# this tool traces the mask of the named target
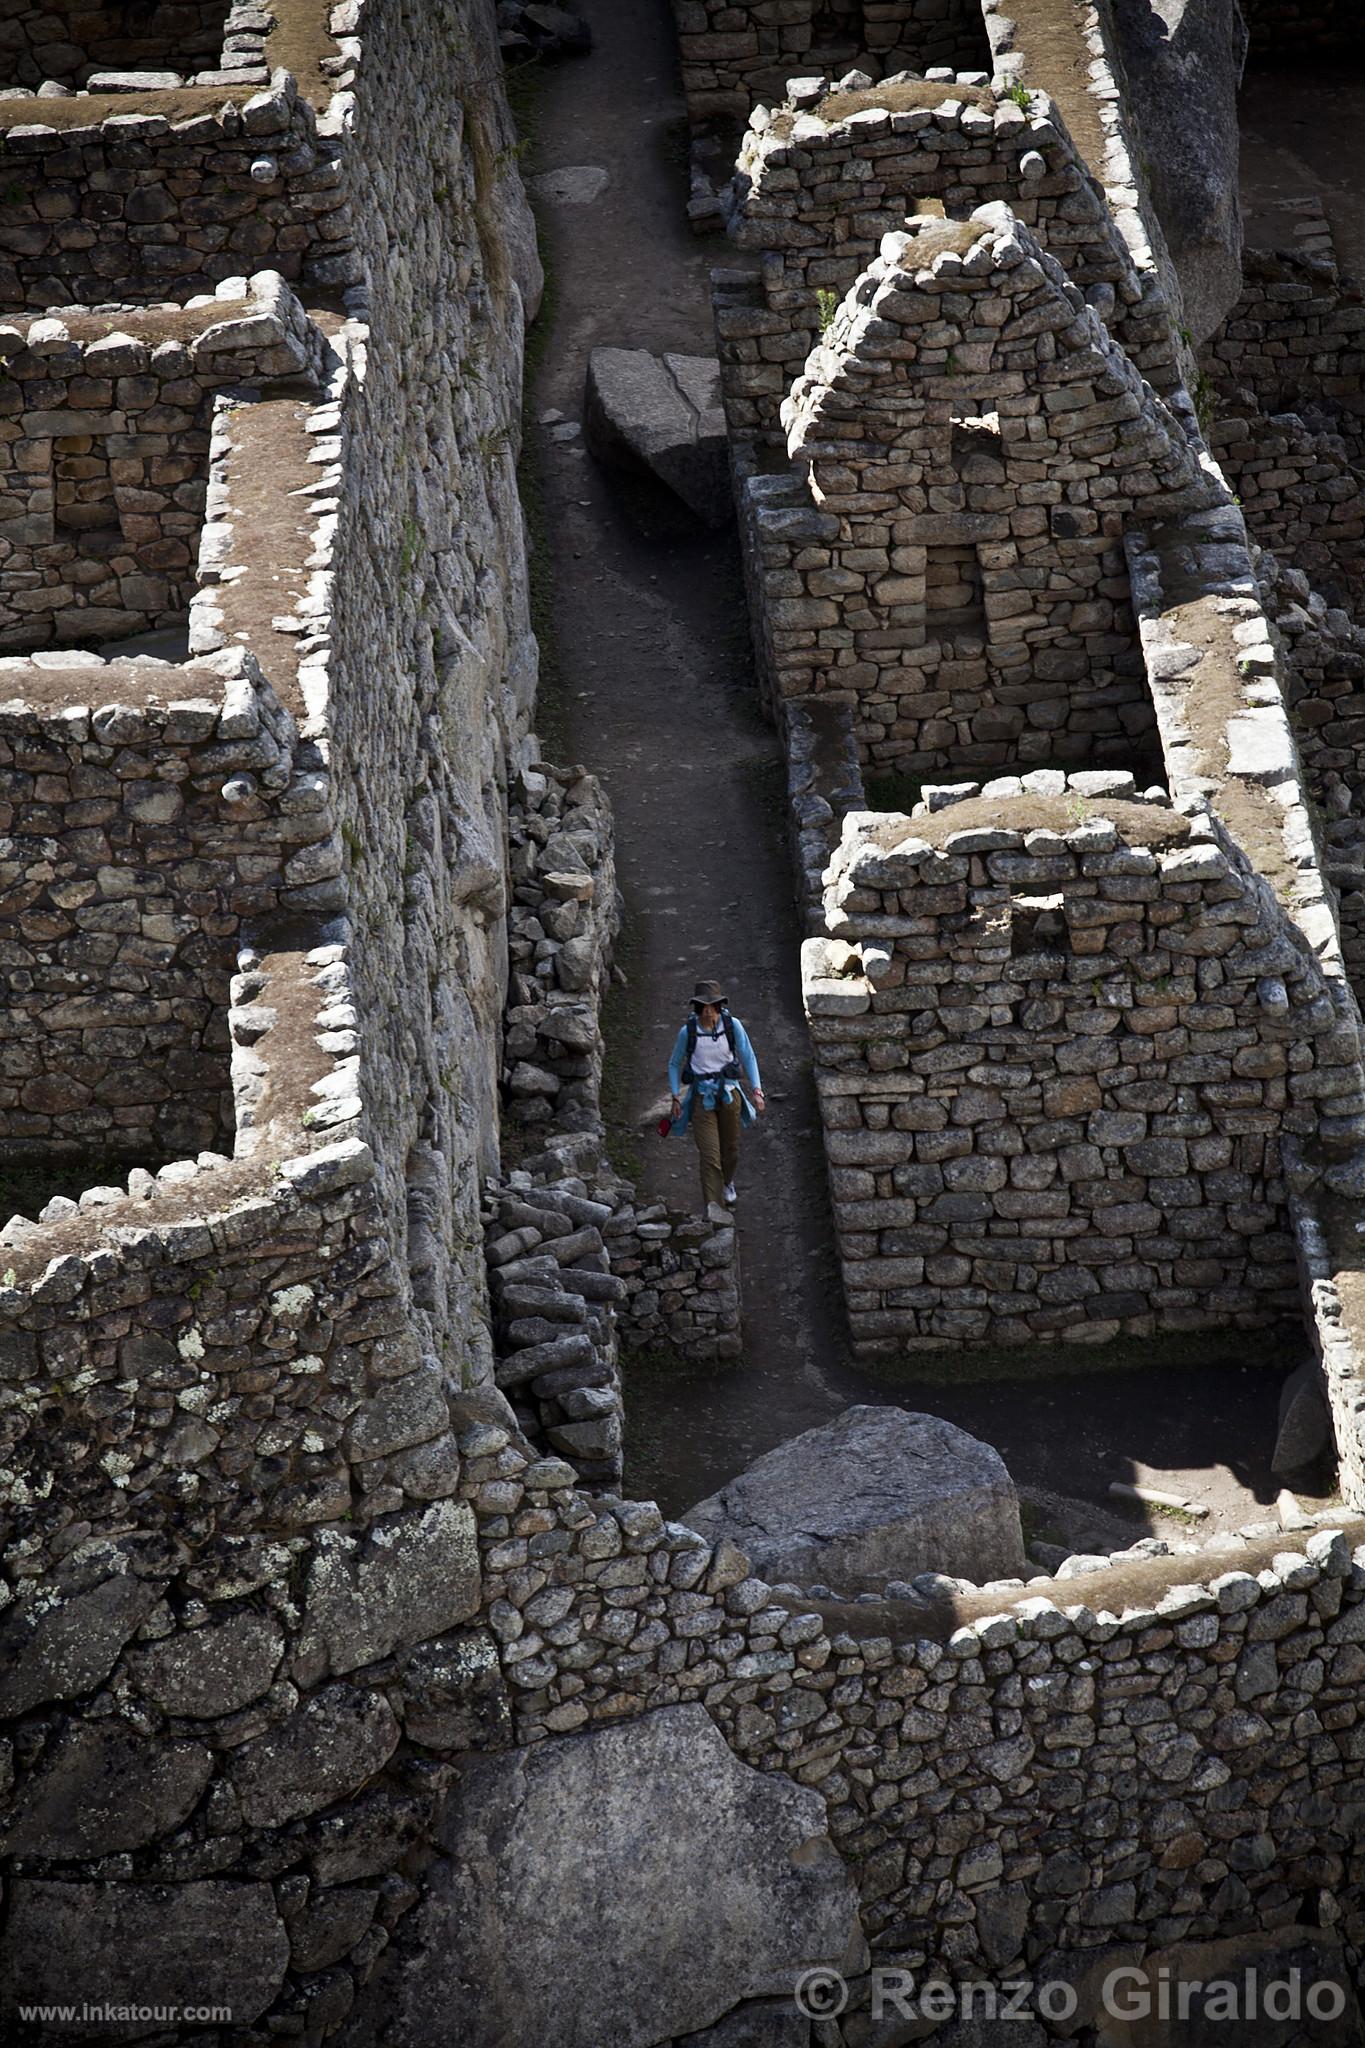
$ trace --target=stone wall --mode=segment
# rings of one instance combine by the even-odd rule
[[[1357,611],[1365,601],[1365,473],[1353,465],[1347,441],[1321,421],[1316,425],[1294,413],[1270,416],[1255,411],[1242,417],[1222,415],[1208,427],[1209,447],[1237,497],[1252,533],[1286,566],[1302,571],[1330,605]]]
[[[282,610],[254,602],[279,539],[269,488],[257,497],[229,445],[213,471],[204,598],[192,628],[207,644],[243,638],[240,671],[292,721],[294,772],[224,760],[218,796],[271,847],[253,886],[280,875],[290,915],[232,933],[233,1157],[201,1153],[1,1229],[0,1373],[6,1450],[0,1843],[5,1997],[190,1996],[233,2007],[227,2035],[323,2040],[365,1993],[353,2027],[359,2041],[415,1995],[431,2039],[450,2029],[430,1991],[431,1954],[405,1933],[444,1860],[476,1861],[441,1806],[469,1755],[619,1723],[627,1758],[653,1752],[630,1724],[663,1706],[701,1707],[758,1772],[820,1788],[833,1841],[858,1871],[867,1927],[884,1955],[981,1973],[1047,1962],[1082,1974],[1113,1945],[1153,1949],[1339,1914],[1359,1942],[1358,1621],[1365,1557],[1339,1536],[1191,1561],[1129,1559],[1080,1588],[1034,1583],[975,1594],[940,1582],[845,1607],[811,1604],[649,1505],[586,1499],[567,1460],[541,1455],[494,1384],[479,1191],[498,1167],[498,1027],[506,996],[508,787],[538,770],[528,729],[534,663],[513,468],[523,316],[537,273],[493,74],[491,16],[350,0],[335,11],[355,101],[327,115],[370,295],[329,319],[324,403],[291,417],[315,482],[289,510]],[[914,820],[963,878],[913,881],[926,927],[952,914],[919,891],[981,887],[998,903],[1030,894],[1031,869],[1000,882],[988,864],[1069,862],[1056,905],[1021,906],[1035,942],[1067,933],[1091,975],[1134,1000],[1093,1004],[1079,1072],[1120,1085],[1104,1054],[1140,1009],[1236,1042],[1211,1056],[1286,1052],[1284,1071],[1177,1082],[1222,1129],[1128,1134],[1143,1117],[1182,1113],[1125,1100],[1081,1136],[1098,1151],[1265,1135],[1234,1127],[1268,1111],[1325,1157],[1358,1142],[1364,1109],[1350,1010],[1239,521],[1224,503],[1122,538],[1177,808],[1131,804],[1171,839],[1150,852],[1157,875],[1093,867],[1135,847],[1096,819],[1051,814],[1042,844],[949,848],[960,805]],[[601,1166],[596,1131],[541,1121],[546,1150],[497,1187],[502,1360],[531,1350],[519,1258],[554,1303],[595,1301],[592,1368],[610,1368],[611,1315],[642,1329],[725,1297],[726,1220],[700,1218],[691,1235],[626,1200],[597,1205]],[[1281,1222],[1268,1167],[1206,1154],[1196,1168],[1272,1242]],[[167,736],[202,664],[146,668],[172,767],[203,735]],[[1127,1160],[1164,1232],[1189,1206],[1168,1152]],[[1190,990],[1142,974],[1167,932],[1209,938]],[[859,938],[892,993],[927,930]],[[943,1005],[943,1038],[1005,1063],[971,1003]],[[527,1380],[538,1431],[610,1421]],[[1278,902],[1206,823],[1201,791],[1274,877]],[[946,1174],[992,1119],[949,1115]],[[265,821],[312,820],[286,874]],[[1048,1149],[979,1149],[991,1179]],[[869,1055],[858,1087],[896,1077],[895,1059]],[[156,777],[215,803],[208,774]],[[989,835],[1003,805],[1055,801],[1048,793],[992,795]],[[1360,1399],[1349,1362],[1339,1412]]]
[[[0,1127],[6,1165],[23,1168],[30,1201],[36,1166],[114,1157],[157,1163],[228,1144],[232,1127],[227,1067],[227,987],[243,928],[291,904],[293,863],[330,834],[331,818],[313,798],[318,756],[297,748],[294,727],[251,660],[237,652],[178,670],[142,663],[54,665],[0,662],[6,698],[0,733],[8,830],[3,944]],[[233,778],[265,785],[267,801],[242,805]],[[169,674],[179,687],[175,702],[160,695]]]
[[[856,1867],[874,1959],[935,1966],[953,1979],[1061,1976],[1084,1990],[1093,1966],[1175,1942],[1285,1927],[1324,1891],[1332,1893],[1352,1943],[1363,1933],[1353,1822],[1360,1799],[1356,1646],[1365,1624],[1365,1553],[1334,1532],[1190,1556],[1092,1560],[1086,1577],[949,1594],[943,1581],[915,1598],[816,1603],[753,1576],[742,1553],[663,1520],[649,1503],[583,1503],[549,1485],[514,1441],[492,1449],[466,1478],[496,1486],[505,1513],[490,1522],[478,1500],[494,1629],[516,1739],[535,1741],[682,1701],[702,1701],[742,1758],[821,1790],[834,1842]],[[392,1999],[417,1961],[398,1936],[395,1971],[380,1970],[374,1997]],[[536,1530],[513,1534],[514,1518],[531,1511]]]
[[[1217,496],[1178,420],[1161,405],[1064,274],[1004,208],[985,207],[964,224],[922,219],[883,241],[883,250],[842,304],[783,407],[790,453],[805,474],[750,483],[744,521],[769,699],[833,691],[848,697],[864,770],[1157,761],[1152,712],[1128,599],[1121,526],[1137,505],[1187,511]]]
[[[1249,250],[1245,253],[1242,295],[1224,323],[1200,351],[1200,364],[1218,400],[1234,415],[1248,390],[1264,414],[1294,412],[1311,402],[1323,407],[1346,436],[1352,462],[1361,463],[1365,413],[1365,307],[1359,285],[1341,277],[1328,258]]]
[[[624,1425],[621,1357],[652,1349],[703,1362],[738,1358],[742,1351],[738,1236],[730,1212],[714,1208],[699,1216],[671,1204],[644,1202],[595,1150],[578,1144],[572,1163],[551,1151],[486,1189],[485,1248],[495,1315],[495,1377],[529,1440],[567,1459],[591,1491],[620,1482]]]
[[[837,692],[814,697],[787,699],[781,708],[788,763],[788,832],[797,884],[798,909],[805,932],[819,936],[824,930],[823,874],[839,840],[844,815],[868,808],[851,707]]]
[[[615,1306],[626,1297],[626,1283],[614,1270],[603,1240],[614,1215],[611,1201],[596,1201],[569,1187],[544,1187],[522,1172],[507,1186],[490,1186],[485,1227],[497,1350],[496,1383],[508,1396],[526,1435],[570,1460],[583,1481],[595,1487],[621,1478],[622,1410]]]
[[[525,320],[539,300],[540,272],[505,103],[486,83],[497,62],[488,24],[462,6],[420,17],[394,0],[370,0],[347,120],[345,171],[367,283],[346,343],[351,377],[322,448],[338,465],[328,495],[339,518],[310,602],[323,611],[303,640],[299,685],[348,769],[335,783],[345,894],[357,930],[356,1005],[365,1027],[365,1091],[388,1234],[422,1276],[415,1323],[456,1384],[481,1382],[493,1369],[479,1204],[483,1178],[498,1168],[500,1026],[508,990],[506,828],[509,782],[537,750],[527,737],[537,664],[526,599],[524,532],[514,476],[520,436],[520,369]]]
[[[907,68],[915,70],[989,70],[990,56],[978,0],[834,0],[737,0],[673,0],[689,117],[695,122],[722,115],[745,122],[755,101],[780,97],[788,78],[799,72],[841,72],[854,63],[877,79]]]
[[[994,199],[1007,203],[1103,312],[1151,382],[1163,390],[1175,380],[1168,310],[1150,271],[1141,275],[1047,94],[1029,93],[1026,106],[996,95],[978,78],[974,82],[910,83],[850,94],[821,80],[803,81],[797,97],[772,111],[757,109],[738,160],[729,232],[740,247],[763,255],[758,279],[719,276],[715,298],[726,420],[736,442],[777,439],[780,407],[835,309],[877,253],[883,234],[903,230],[907,213],[945,211],[955,219]]]
[[[263,37],[253,20],[257,11],[242,0],[158,0],[132,9],[116,0],[66,0],[65,6],[19,0],[0,28],[0,87],[59,85],[101,90],[104,74],[159,73],[162,86],[207,72],[215,79],[224,68],[239,71],[260,65]]]
[[[1344,961],[1358,1000],[1365,988],[1365,791],[1359,770],[1365,736],[1365,629],[1315,591],[1304,574],[1263,555],[1259,566],[1277,636],[1285,654],[1286,700],[1294,724],[1307,787],[1316,808],[1326,873],[1333,886]]]
[[[506,1157],[519,1163],[510,1188],[494,1187],[485,1230],[494,1304],[513,1286],[516,1312],[501,1317],[497,1384],[517,1391],[518,1418],[530,1436],[568,1458],[592,1486],[620,1478],[622,1422],[618,1349],[663,1345],[688,1358],[737,1357],[741,1347],[737,1235],[727,1211],[698,1217],[675,1205],[641,1203],[634,1187],[609,1164],[601,1092],[605,1048],[602,1013],[619,919],[610,809],[594,776],[537,760],[517,777],[510,814],[510,982],[503,1043]],[[558,1272],[564,1236],[575,1272]]]
[[[495,1186],[484,1227],[495,1304],[511,1280],[519,1307],[499,1328],[497,1384],[511,1391],[523,1429],[572,1462],[590,1486],[621,1478],[622,1418],[618,1350],[661,1346],[701,1361],[740,1355],[738,1237],[727,1211],[698,1217],[676,1205],[642,1202],[632,1184],[609,1164],[601,1095],[604,1059],[603,1014],[620,914],[610,808],[597,780],[579,766],[564,768],[536,759],[516,777],[509,814],[509,986],[503,1043],[504,1153],[519,1166],[510,1189]],[[560,1237],[568,1237],[574,1273],[557,1271]],[[549,1293],[534,1306],[526,1288]]]
[[[1271,893],[1209,824],[1090,789],[1086,777],[1065,793],[990,794],[933,814],[848,822],[826,895],[829,940],[807,942],[803,975],[851,1328],[860,1349],[889,1354],[905,1344],[1019,1342],[1051,1334],[1071,1343],[1294,1317],[1299,1306],[1278,1136],[1316,1132],[1318,1104],[1351,1087],[1354,1039],[1345,1042],[1311,957],[1295,948]]]
[[[511,908],[509,920],[509,999],[503,1045],[507,1113],[513,1132],[533,1138],[542,1125],[561,1131],[601,1129],[600,1095],[603,1055],[600,1019],[620,913],[613,854],[611,813],[597,780],[580,767],[558,768],[539,760],[518,776],[509,821]]]
[[[288,72],[278,71],[268,88],[237,102],[204,92],[202,109],[185,111],[176,97],[147,92],[90,100],[0,101],[0,309],[145,302],[214,289],[218,282],[264,266],[312,286],[346,286],[360,274],[337,148],[345,117],[344,95],[319,117]]]
[[[281,278],[263,272],[247,287],[240,279],[198,313],[134,313],[122,324],[110,314],[0,327],[4,382],[0,395],[0,651],[26,651],[57,643],[91,648],[149,631],[185,625],[196,580],[199,537],[204,519],[215,393],[226,387],[317,376],[322,340]]]
[[[288,917],[257,914],[239,942],[230,1000],[233,1157],[206,1152],[45,1207],[45,1222],[5,1227],[7,1673],[6,1730],[19,1738],[0,1829],[42,1892],[43,1934],[17,1910],[7,1924],[8,1988],[33,1981],[52,1928],[76,1913],[75,1951],[105,1981],[163,1929],[247,2028],[265,2008],[316,2039],[333,2027],[414,1893],[396,1868],[435,1809],[449,1770],[414,1738],[468,1746],[491,1661],[491,1637],[461,1630],[480,1602],[471,1510],[457,1503],[461,1386],[491,1379],[493,1358],[479,1224],[479,1174],[497,1158],[497,1027],[505,990],[504,790],[525,738],[534,671],[514,475],[522,322],[539,284],[505,111],[486,85],[497,59],[490,17],[454,8],[419,17],[375,0],[366,93],[321,117],[358,140],[346,165],[376,296],[328,325],[324,404],[284,404],[271,442],[261,408],[244,408],[259,476],[217,422],[195,637],[208,647],[244,639],[297,731],[294,778],[244,744],[194,766],[194,802],[228,807],[252,889],[285,881]],[[202,253],[146,276],[126,297],[240,272],[243,239],[302,264],[314,118],[285,82],[267,106],[208,110],[188,137],[130,102],[132,127],[6,139],[74,180],[75,213],[114,163],[128,193],[183,170],[189,212],[204,174],[237,177],[231,227],[206,225]],[[197,664],[137,664],[182,753],[202,743]],[[131,248],[113,205],[108,235],[85,237],[86,294],[106,297]],[[412,1703],[412,1737],[383,1689],[348,1673],[424,1646],[394,1695]],[[90,722],[122,738],[135,710],[125,673],[85,657],[113,701]],[[81,296],[37,251],[10,303]],[[301,153],[284,185],[249,168],[296,119]],[[120,907],[141,874],[120,847],[94,876]],[[177,752],[162,745],[152,797],[181,796]],[[367,1876],[388,1884],[376,1918],[350,1887]],[[328,211],[346,197],[339,160],[327,166]],[[23,758],[41,801],[46,763]],[[175,254],[176,226],[149,242]],[[461,78],[474,114],[451,106]]]

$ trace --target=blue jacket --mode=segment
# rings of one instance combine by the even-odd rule
[[[740,1094],[742,1123],[755,1121],[756,1113],[738,1082],[717,1077],[705,1078],[689,1085],[680,1115],[673,1123],[674,1133],[688,1128],[694,1108],[715,1109],[718,1099],[728,1103],[738,1088]],[[735,1057],[741,1068],[750,1093],[762,1091],[757,1060],[749,1037],[741,1021],[731,1016]],[[671,1096],[682,1094],[682,1072],[688,1058],[688,1028],[685,1022],[678,1033],[669,1062],[668,1077]],[[724,1037],[724,1024],[718,1026],[718,1035]]]

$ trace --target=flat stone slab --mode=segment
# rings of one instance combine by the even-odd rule
[[[756,1573],[774,1582],[827,1585],[839,1592],[881,1591],[888,1582],[932,1570],[980,1581],[1016,1575],[1025,1564],[1016,1489],[997,1451],[941,1418],[890,1407],[860,1406],[779,1446],[681,1518],[712,1542],[726,1536],[746,1552]]]
[[[441,1831],[446,1858],[427,1877],[427,1892],[358,2003],[340,2040],[345,2048],[370,2048],[379,2014],[388,2048],[505,2048],[511,2042],[545,2042],[563,2048],[640,2048],[708,2027],[746,1998],[790,1999],[791,1985],[806,1967],[858,1968],[866,1953],[858,1925],[856,1887],[826,1834],[827,1812],[820,1794],[742,1763],[700,1705],[684,1705],[511,1753],[472,1756],[450,1794]]]
[[[575,205],[592,203],[604,192],[611,179],[607,169],[595,166],[567,166],[538,175],[530,180],[530,189],[537,196],[554,204]]]
[[[584,432],[591,450],[607,465],[651,472],[709,527],[720,528],[733,517],[725,419],[721,399],[717,359],[668,353],[658,357],[645,350],[606,348],[591,351],[585,389]]]
[[[1266,784],[1282,781],[1294,772],[1293,745],[1286,720],[1281,712],[1266,710],[1234,715],[1227,724],[1228,774],[1242,780]]]

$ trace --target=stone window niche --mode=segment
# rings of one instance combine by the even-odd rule
[[[925,586],[925,622],[927,637],[947,642],[953,648],[983,649],[987,636],[982,569],[974,546],[943,544],[926,549]]]
[[[205,505],[210,441],[207,423],[177,433],[114,431],[54,433],[49,440],[30,442],[28,456],[43,465],[24,474],[17,521],[0,520],[0,539],[12,542],[0,565],[0,653],[27,654],[49,647],[76,646],[102,651],[155,634],[163,644],[144,649],[175,659],[184,658]]]
[[[998,413],[954,417],[951,422],[951,447],[953,467],[964,482],[1004,483],[1005,479],[1002,438]]]
[[[205,71],[217,72],[223,61],[232,0],[68,0],[14,0],[0,24],[0,86],[34,89],[49,82],[76,89],[100,87],[104,75],[163,74],[178,81]]]
[[[253,1046],[267,1024],[264,1010],[240,1009],[246,931],[257,934],[278,917],[283,889],[279,846],[318,832],[319,818],[280,819],[264,837],[263,797],[244,800],[240,784],[295,743],[291,721],[248,656],[236,668],[122,659],[102,665],[82,651],[67,668],[57,659],[0,662],[0,831],[6,851],[0,900],[0,1212],[35,1216],[50,1197],[125,1180],[130,1170],[241,1152],[240,1133],[258,1117],[263,1069]]]
[[[301,483],[308,481],[306,437],[289,432],[314,385],[322,354],[322,339],[283,280],[269,272],[193,299],[190,307],[102,308],[0,327],[0,658],[71,647],[107,655],[140,652],[179,662],[188,654],[189,613],[200,586],[200,562],[211,474],[219,482],[219,513],[237,433],[263,433],[273,467],[299,462]],[[248,553],[258,541],[259,520],[238,519],[231,527]],[[212,584],[221,565],[222,531],[203,580]]]
[[[1013,958],[1027,958],[1041,955],[1064,959],[1071,953],[1070,939],[1062,894],[1014,897],[1011,904],[1011,953]]]

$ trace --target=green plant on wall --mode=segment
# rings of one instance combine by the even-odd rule
[[[1207,437],[1216,416],[1216,391],[1207,375],[1201,370],[1196,377],[1191,395],[1201,432]]]
[[[836,293],[828,288],[819,288],[816,293],[818,321],[821,335],[827,334],[833,323],[837,312],[839,300]]]

